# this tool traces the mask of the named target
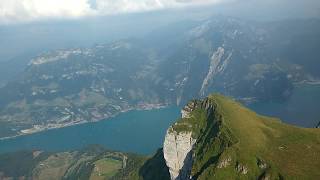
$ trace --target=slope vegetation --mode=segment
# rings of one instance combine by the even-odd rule
[[[212,95],[201,101],[193,101],[188,104],[185,109],[189,113],[187,117],[180,119],[177,123],[172,126],[172,130],[177,134],[184,132],[192,132],[192,137],[197,140],[192,149],[192,166],[190,176],[194,179],[290,179],[294,178],[303,179],[315,179],[320,176],[320,130],[300,128],[284,124],[278,119],[262,116],[244,107],[240,104],[230,99],[220,95]]]

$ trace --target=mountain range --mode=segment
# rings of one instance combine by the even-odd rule
[[[211,92],[219,92],[247,103],[255,101],[285,101],[291,94],[292,90],[297,83],[319,83],[320,75],[317,67],[319,67],[318,56],[320,25],[320,21],[315,19],[305,20],[284,20],[280,22],[258,22],[242,20],[235,18],[216,16],[204,21],[197,21],[178,23],[154,31],[143,38],[121,40],[106,44],[102,44],[87,48],[64,49],[46,52],[27,60],[19,61],[20,71],[12,71],[8,68],[6,72],[11,72],[0,89],[0,138],[9,137],[37,132],[48,129],[101,120],[131,109],[145,109],[173,105],[183,105],[191,99],[205,97]],[[5,69],[10,66],[1,66]]]

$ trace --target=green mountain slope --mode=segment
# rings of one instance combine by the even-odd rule
[[[192,138],[197,139],[192,149],[192,165],[189,175],[196,179],[291,179],[295,178],[302,179],[315,179],[320,176],[320,133],[319,129],[308,129],[300,128],[284,124],[278,119],[263,116],[259,115],[236,102],[228,98],[218,95],[212,95],[201,101],[193,101],[186,106],[185,111],[188,111],[188,117],[180,119],[170,130],[179,135],[186,132],[192,132]]]
[[[163,149],[159,149],[152,157],[148,157],[132,154],[110,151],[96,145],[80,151],[54,153],[45,153],[38,151],[32,153],[24,152],[0,155],[0,178],[20,178],[45,179],[49,176],[58,179],[88,179],[157,180],[175,179],[179,180],[192,179],[264,179],[318,179],[320,175],[320,129],[311,129],[301,128],[285,124],[278,119],[259,115],[229,98],[219,95],[212,95],[202,100],[194,100],[188,103],[182,110],[182,117],[168,129],[165,139]],[[17,163],[22,156],[24,163]]]

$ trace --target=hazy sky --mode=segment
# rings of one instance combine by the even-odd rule
[[[54,17],[59,18],[75,18],[85,16],[90,16],[103,15],[125,13],[147,11],[171,8],[177,8],[187,6],[194,6],[204,4],[213,4],[218,3],[222,1],[230,1],[228,0],[0,0],[0,21],[2,22],[27,21],[44,18],[50,18]]]
[[[94,16],[114,14],[120,14],[168,9],[172,9],[205,5],[216,6],[232,6],[241,7],[240,12],[249,13],[253,10],[262,11],[272,14],[274,9],[275,10],[285,13],[293,13],[297,12],[303,15],[303,13],[308,14],[314,14],[314,16],[318,16],[320,11],[320,0],[0,0],[0,23],[10,23],[25,22],[44,19],[57,18],[77,18],[87,16]]]

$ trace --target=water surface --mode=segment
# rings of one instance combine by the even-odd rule
[[[113,150],[117,150],[142,154],[147,154],[154,153],[158,148],[162,147],[162,145],[167,128],[180,116],[180,108],[176,107],[169,107],[161,109],[138,111],[136,110],[122,113],[115,117],[94,123],[90,123],[73,126],[59,129],[55,129],[38,133],[5,140],[0,140],[0,152],[9,152],[21,150],[33,150],[38,149],[50,151],[61,151],[78,149],[91,144],[99,144]]]
[[[320,85],[312,85],[305,84],[301,85],[298,85],[295,87],[291,96],[288,100],[284,102],[280,102],[256,103],[249,105],[249,107],[258,113],[270,116],[278,117],[284,122],[295,125],[303,127],[315,127],[320,120]]]

